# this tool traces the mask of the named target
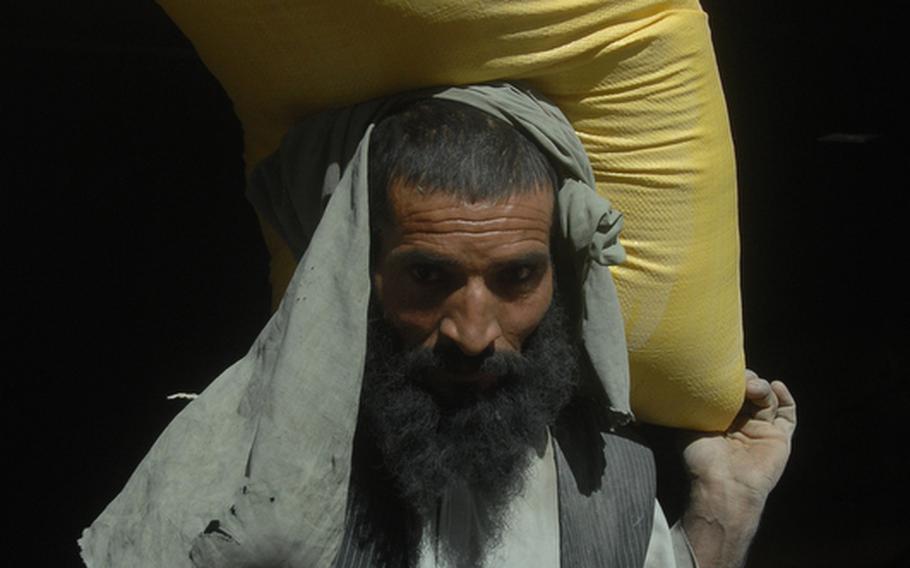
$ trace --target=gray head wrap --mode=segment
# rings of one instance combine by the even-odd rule
[[[368,150],[371,127],[393,108],[410,99],[433,96],[469,104],[513,125],[543,150],[563,177],[557,200],[561,238],[579,286],[580,335],[604,399],[603,413],[615,423],[630,421],[628,366],[623,327],[616,292],[608,267],[624,259],[618,237],[623,218],[594,189],[593,173],[583,148],[569,122],[556,107],[523,87],[501,83],[409,93],[318,114],[304,119],[287,134],[279,150],[253,170],[248,198],[302,258],[279,308],[244,358],[227,370],[168,426],[120,494],[84,534],[80,544],[88,566],[246,566],[253,561],[270,565],[330,567],[343,533],[354,434],[365,358],[369,280]]]

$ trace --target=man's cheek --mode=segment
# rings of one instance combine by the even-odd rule
[[[523,348],[525,342],[530,336],[540,325],[546,315],[552,300],[552,294],[547,294],[535,299],[535,301],[512,307],[509,314],[506,326],[507,332],[519,348]]]
[[[419,346],[434,347],[439,318],[437,312],[410,308],[406,305],[399,305],[397,309],[392,309],[386,313],[387,320],[399,334],[404,342],[406,348],[413,348]]]

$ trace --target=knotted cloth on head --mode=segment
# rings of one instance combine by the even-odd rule
[[[253,169],[247,194],[261,215],[280,232],[301,260],[281,304],[248,353],[191,403],[160,437],[119,496],[82,536],[83,556],[89,566],[243,566],[252,561],[273,565],[331,567],[343,534],[354,437],[365,358],[370,279],[370,233],[368,203],[368,149],[372,126],[407,101],[434,96],[470,105],[512,125],[536,144],[556,167],[560,180],[557,197],[559,230],[556,244],[569,252],[579,298],[579,335],[606,400],[602,413],[616,424],[630,421],[628,364],[623,326],[616,292],[608,266],[622,261],[624,254],[618,238],[623,219],[595,189],[590,163],[570,123],[556,107],[524,87],[505,82],[407,93],[308,116],[288,132],[278,151]]]

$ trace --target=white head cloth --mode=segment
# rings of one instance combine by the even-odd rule
[[[248,197],[302,258],[280,306],[245,357],[228,369],[170,423],[118,496],[82,535],[82,555],[89,567],[208,566],[223,568],[255,565],[330,567],[343,535],[354,436],[365,357],[370,278],[369,270],[368,153],[370,131],[390,110],[411,99],[434,96],[471,105],[513,125],[542,149],[562,177],[557,199],[562,248],[578,288],[579,333],[603,401],[604,415],[619,424],[631,419],[626,345],[617,296],[608,266],[624,260],[618,237],[623,218],[594,189],[593,173],[581,143],[563,114],[553,105],[527,89],[513,84],[497,83],[404,94],[306,117],[287,134],[279,150],[253,170]]]

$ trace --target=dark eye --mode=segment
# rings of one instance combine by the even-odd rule
[[[535,272],[534,267],[528,266],[520,266],[513,269],[512,279],[516,282],[525,282],[531,279]]]
[[[410,273],[413,280],[418,283],[427,285],[437,283],[441,281],[443,277],[443,272],[438,268],[430,265],[422,264],[411,266]]]
[[[517,265],[504,270],[501,276],[501,282],[507,286],[523,286],[531,284],[534,282],[539,271],[537,266],[533,265]]]

